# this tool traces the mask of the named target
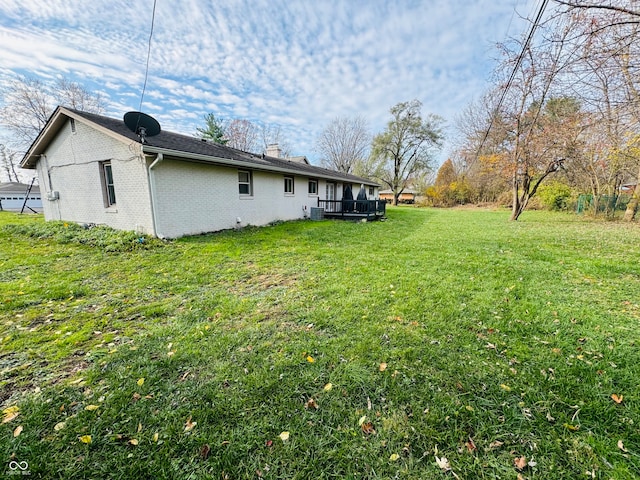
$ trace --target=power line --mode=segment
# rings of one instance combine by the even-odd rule
[[[521,51],[517,58],[516,63],[512,71],[508,81],[502,93],[498,103],[494,110],[494,114],[490,118],[490,122],[483,139],[477,151],[476,155],[478,157],[488,137],[494,121],[495,117],[499,111],[509,89],[514,80],[518,70],[523,60],[525,54],[530,45],[532,39],[536,29],[539,24],[545,9],[549,1],[550,0],[543,0],[535,19],[529,31],[528,35]]]
[[[141,96],[139,110],[137,111],[142,111],[142,106],[147,83],[149,67],[150,55],[151,49],[151,45],[153,34],[155,18],[156,6],[156,0],[154,0],[152,14],[151,25],[149,37],[148,42],[148,47],[146,63],[144,81]]]

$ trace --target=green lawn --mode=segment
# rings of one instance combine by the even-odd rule
[[[4,421],[0,426],[0,475],[18,474],[27,461],[31,478],[213,479],[426,478],[629,479],[640,478],[640,227],[546,212],[526,212],[517,223],[509,223],[507,211],[390,208],[385,223],[297,222],[182,239],[167,243],[79,230],[65,225],[45,225],[41,218],[0,213],[0,237],[0,400]]]

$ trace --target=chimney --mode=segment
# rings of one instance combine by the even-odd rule
[[[280,158],[281,158],[282,152],[278,144],[269,144],[266,149],[266,155],[271,157]]]

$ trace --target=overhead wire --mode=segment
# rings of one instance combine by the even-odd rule
[[[526,38],[521,51],[516,60],[516,63],[506,84],[502,92],[499,100],[494,110],[494,114],[490,118],[489,125],[479,146],[476,153],[476,157],[478,157],[488,137],[494,122],[495,116],[499,111],[506,96],[506,95],[514,80],[518,70],[524,58],[526,52],[530,45],[536,30],[541,20],[545,10],[550,0],[543,0],[540,6]]]
[[[141,95],[139,107],[138,111],[141,112],[145,93],[147,84],[149,68],[151,48],[152,41],[154,29],[155,18],[156,8],[156,4],[157,0],[154,0],[153,5],[150,31],[148,41],[147,54],[145,70],[144,81],[142,90]],[[140,116],[138,116],[138,124],[140,120]],[[139,125],[136,125],[136,132],[137,130]]]

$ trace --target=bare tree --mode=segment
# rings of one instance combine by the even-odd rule
[[[478,202],[495,202],[509,192],[511,187],[512,169],[509,163],[509,149],[510,128],[505,119],[496,110],[499,91],[495,89],[486,94],[480,99],[468,105],[456,119],[455,126],[457,133],[458,142],[453,153],[454,160],[458,170],[468,183],[473,193],[474,200]]]
[[[225,129],[224,136],[227,141],[226,145],[246,152],[257,152],[260,147],[259,139],[260,133],[259,128],[254,124],[248,120],[242,119],[234,119],[229,122]]]
[[[98,93],[90,92],[87,88],[80,84],[63,77],[61,77],[56,82],[51,91],[58,105],[62,105],[76,110],[90,112],[99,114],[104,112],[105,108],[105,99]]]
[[[413,177],[431,169],[435,152],[441,147],[443,139],[442,128],[443,119],[430,113],[424,120],[421,115],[421,102],[416,99],[409,102],[402,102],[394,106],[390,110],[392,117],[384,131],[373,138],[372,149],[372,157],[377,160],[380,166],[380,180],[387,185],[394,193],[393,205],[397,205],[399,197]]]
[[[316,143],[316,150],[320,155],[320,162],[324,167],[347,173],[353,173],[359,164],[364,168],[368,154],[368,150],[371,143],[371,136],[366,120],[362,117],[357,116],[352,118],[344,117],[338,117],[334,119],[325,127]]]
[[[288,141],[285,137],[280,126],[272,124],[264,124],[259,126],[259,135],[262,145],[263,153],[265,153],[268,146],[275,144],[279,146],[283,158],[289,157],[291,154],[291,147]]]
[[[42,129],[55,107],[53,100],[49,93],[47,85],[40,80],[33,78],[21,77],[10,80],[2,90],[3,105],[0,109],[0,121],[16,138],[23,146],[28,146],[35,138]]]
[[[0,167],[1,171],[5,174],[9,182],[19,182],[20,180],[17,171],[18,166],[17,152],[10,150],[6,145],[0,144]]]
[[[636,217],[640,201],[640,159],[637,146],[637,133],[640,122],[640,48],[638,41],[640,37],[640,11],[635,2],[620,2],[568,1],[554,0],[564,8],[564,14],[580,21],[575,23],[575,40],[582,48],[582,54],[577,65],[581,67],[571,72],[579,78],[582,91],[586,93],[595,113],[600,115],[595,121],[601,125],[600,130],[606,133],[606,145],[599,150],[608,152],[600,156],[600,167],[605,161],[617,184],[623,175],[636,179],[636,189],[624,215],[624,220],[631,221]]]
[[[40,132],[58,104],[76,109],[101,114],[104,110],[104,102],[101,96],[90,92],[78,83],[62,78],[52,83],[46,83],[39,79],[28,77],[19,77],[11,80],[1,89],[2,106],[0,110],[0,121],[15,137],[16,142],[24,149],[30,145]]]

